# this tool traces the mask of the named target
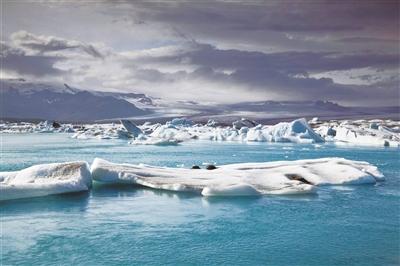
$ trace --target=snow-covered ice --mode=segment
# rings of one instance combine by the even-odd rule
[[[82,139],[125,139],[133,145],[176,145],[183,142],[195,139],[217,141],[258,142],[316,143],[331,142],[338,144],[366,145],[400,147],[400,122],[389,120],[348,120],[340,121],[334,120],[324,121],[314,118],[308,122],[303,118],[288,122],[283,122],[273,125],[263,125],[247,119],[243,119],[233,122],[232,126],[224,126],[215,120],[211,120],[205,125],[195,123],[189,119],[179,118],[162,124],[158,123],[154,124],[147,122],[141,125],[136,125],[130,120],[120,120],[121,124],[117,123],[101,124],[89,124],[77,125],[52,123],[47,121],[38,124],[28,123],[0,123],[0,133],[72,133],[71,138]]]
[[[172,126],[169,124],[159,126],[150,136],[160,139],[173,139],[183,141],[191,139],[197,139],[217,141],[242,141],[275,142],[313,143],[324,142],[324,140],[321,136],[314,132],[305,119],[298,119],[289,123],[283,122],[273,126],[268,126],[258,125],[251,127],[246,127],[252,125],[250,121],[242,120],[235,122],[233,127],[219,127],[198,125],[187,127]]]
[[[291,161],[283,161],[260,163],[243,163],[218,166],[213,170],[159,167],[146,165],[117,164],[96,158],[89,169],[87,162],[74,162],[43,164],[30,167],[19,171],[9,172],[0,172],[0,200],[7,200],[83,191],[90,190],[92,183],[92,179],[99,182],[114,184],[134,184],[157,189],[173,191],[188,191],[198,193],[204,196],[243,196],[273,194],[303,194],[316,193],[316,186],[327,185],[345,185],[372,184],[384,180],[384,177],[375,166],[365,162],[347,160],[342,158],[327,158]]]
[[[339,144],[344,143],[356,145],[383,146],[400,147],[400,139],[399,122],[378,120],[367,121],[363,120],[356,121],[331,121],[325,122],[316,127],[315,131],[325,138],[326,141],[331,141]]]
[[[193,126],[194,123],[191,120],[183,118],[174,118],[174,119],[166,123],[168,125],[176,126],[189,127]]]
[[[73,192],[86,191],[90,189],[92,181],[91,175],[88,164],[85,162],[67,162],[65,163],[57,163],[36,165],[19,171],[7,172],[0,172],[0,200],[7,200],[14,199],[35,197]]]
[[[0,123],[0,133],[71,133],[75,132],[73,124],[60,124],[56,122],[44,121],[36,124],[27,122],[13,123],[6,122],[4,123]]]
[[[286,122],[282,122],[277,124],[273,126],[261,126],[261,125],[251,128],[247,133],[247,141],[258,141],[281,142],[306,143],[315,143],[324,142],[324,139],[319,135],[310,127],[305,119],[297,119],[290,123]]]
[[[93,179],[100,182],[109,183],[135,184],[156,189],[175,191],[187,191],[198,192],[205,196],[230,196],[276,194],[295,194],[314,193],[316,185],[349,185],[371,183],[384,180],[383,176],[376,167],[366,162],[352,161],[340,158],[329,158],[306,160],[259,163],[247,163],[218,166],[216,170],[157,167],[146,165],[117,164],[96,158],[91,166],[91,170]]]

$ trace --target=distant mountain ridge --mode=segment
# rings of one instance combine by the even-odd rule
[[[119,99],[110,95],[102,95],[87,91],[72,88],[66,84],[62,85],[47,83],[34,83],[28,82],[20,80],[0,80],[1,94],[1,107],[0,118],[27,119],[41,119],[67,121],[79,121],[83,122],[104,119],[110,119],[145,115],[151,113],[150,111],[136,107],[134,104],[123,99]]]
[[[245,102],[230,104],[201,103],[193,101],[179,101],[171,102],[139,93],[88,91],[72,87],[67,84],[62,84],[39,82],[30,82],[23,79],[1,79],[0,84],[1,91],[0,104],[0,119],[11,119],[28,120],[32,119],[80,122],[110,121],[122,118],[129,118],[141,121],[147,120],[156,121],[162,121],[175,117],[187,117],[199,122],[205,122],[210,119],[228,122],[245,117],[260,121],[282,120],[291,118],[306,117],[318,117],[330,119],[336,119],[350,117],[370,117],[376,115],[380,117],[393,117],[399,120],[400,106],[388,107],[346,107],[330,101],[267,101]]]

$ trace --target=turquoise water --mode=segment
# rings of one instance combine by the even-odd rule
[[[67,134],[44,134],[10,135],[2,134],[2,146],[1,171],[16,170],[40,163],[80,160],[92,161],[97,156],[114,162],[143,163],[156,165],[188,167],[205,162],[226,163],[286,160],[336,156],[357,160],[364,160],[376,165],[385,174],[387,181],[377,185],[321,187],[317,196],[289,197],[278,196],[223,198],[207,198],[187,193],[173,193],[128,186],[95,186],[91,192],[11,201],[1,203],[1,265],[8,265],[185,265],[400,265],[400,187],[399,150],[391,148],[373,148],[349,146],[276,144],[260,143],[248,144],[193,141],[175,147],[132,146],[121,140],[81,140],[69,139]]]

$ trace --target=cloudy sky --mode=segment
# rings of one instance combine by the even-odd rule
[[[2,17],[1,46],[2,78],[12,78],[21,77],[32,80],[64,82],[80,88],[95,90],[140,92],[170,100],[193,100],[207,102],[230,103],[244,101],[273,100],[328,100],[347,105],[369,105],[378,106],[399,104],[399,1],[350,1],[288,1],[145,1],[11,1],[3,0],[1,6]]]

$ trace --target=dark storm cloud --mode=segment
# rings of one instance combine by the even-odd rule
[[[331,78],[315,78],[308,75],[313,72],[336,71],[366,68],[397,69],[399,60],[398,55],[367,54],[359,55],[347,55],[331,53],[301,52],[289,52],[265,54],[265,53],[234,50],[222,50],[206,44],[191,43],[191,48],[186,51],[183,50],[174,54],[163,56],[145,56],[136,58],[134,64],[143,65],[164,65],[169,66],[187,64],[195,67],[195,71],[180,71],[173,73],[164,73],[154,70],[140,71],[142,79],[151,80],[155,82],[200,79],[218,82],[224,82],[229,90],[229,84],[240,84],[247,87],[248,93],[262,92],[278,94],[285,97],[300,99],[346,100],[372,96],[379,98],[396,95],[397,87],[395,82],[388,84],[387,89],[383,94],[373,86],[363,86],[340,84],[335,83]],[[132,62],[125,64],[128,68],[132,67]],[[228,75],[223,70],[230,70]]]
[[[172,2],[130,2],[134,7],[136,19],[140,18],[143,24],[147,21],[158,21],[170,23],[181,26],[193,25],[199,28],[212,24],[218,27],[222,27],[247,30],[259,30],[292,31],[332,31],[357,30],[372,26],[386,26],[397,27],[391,23],[397,18],[399,13],[397,1],[357,1],[256,1],[244,2],[236,1],[196,2],[190,1]]]
[[[379,38],[363,37],[346,37],[348,38],[343,38],[336,40],[337,42],[352,43],[363,43],[367,42],[372,43],[387,43],[398,44],[398,40],[394,39],[383,39]]]
[[[315,99],[341,101],[359,101],[366,100],[365,97],[373,97],[376,99],[380,99],[388,97],[393,97],[397,95],[398,88],[395,83],[390,84],[386,84],[386,91],[377,90],[377,85],[372,86],[358,85],[349,85],[336,83],[330,78],[295,77],[284,74],[278,71],[271,70],[267,71],[260,69],[246,69],[244,70],[240,70],[231,75],[235,81],[254,85],[255,90],[274,92],[291,99],[299,99],[306,100]]]
[[[188,100],[200,91],[203,101],[227,101],[230,95],[236,94],[235,100],[300,99],[309,100],[313,99],[334,100],[357,104],[368,98],[380,104],[398,102],[399,38],[399,1],[331,1],[308,1],[116,1],[82,2],[58,1],[30,3],[30,14],[26,13],[26,5],[6,2],[6,32],[11,38],[5,42],[15,49],[3,58],[6,66],[21,74],[28,73],[39,75],[59,75],[60,71],[54,65],[64,70],[61,74],[63,79],[78,81],[76,85],[101,89],[128,90],[144,92],[154,96],[176,99],[182,97]]]
[[[288,52],[274,53],[250,52],[231,49],[225,50],[218,49],[211,45],[205,44],[192,43],[191,47],[188,51],[177,54],[158,57],[145,57],[141,59],[145,62],[149,62],[153,61],[159,63],[179,64],[181,62],[190,62],[190,64],[215,68],[238,69],[268,69],[277,70],[283,73],[294,74],[302,74],[308,72],[318,72],[370,67],[379,68],[393,68],[398,67],[399,61],[399,54],[344,54],[321,52]]]
[[[322,49],[335,49],[335,45],[329,45],[330,38],[339,37],[377,37],[397,39],[399,27],[399,1],[355,1],[236,1],[195,2],[191,1],[175,2],[130,2],[132,6],[131,15],[132,21],[139,20],[146,24],[160,23],[166,27],[172,28],[202,41],[209,40],[214,40],[218,42],[233,41],[259,46],[265,44],[269,46],[279,45],[283,48],[294,49]],[[326,41],[314,41],[308,37],[328,37]],[[286,34],[295,34],[294,38],[288,38]],[[336,49],[346,49],[346,47],[337,47]],[[347,47],[348,50],[355,47]]]
[[[26,55],[25,52],[19,49],[13,48],[3,43],[0,43],[1,51],[0,59],[2,66],[2,70],[12,71],[22,75],[29,75],[39,77],[53,75],[60,75],[64,72],[54,67],[54,64],[64,59],[61,57],[50,56],[34,55]]]

